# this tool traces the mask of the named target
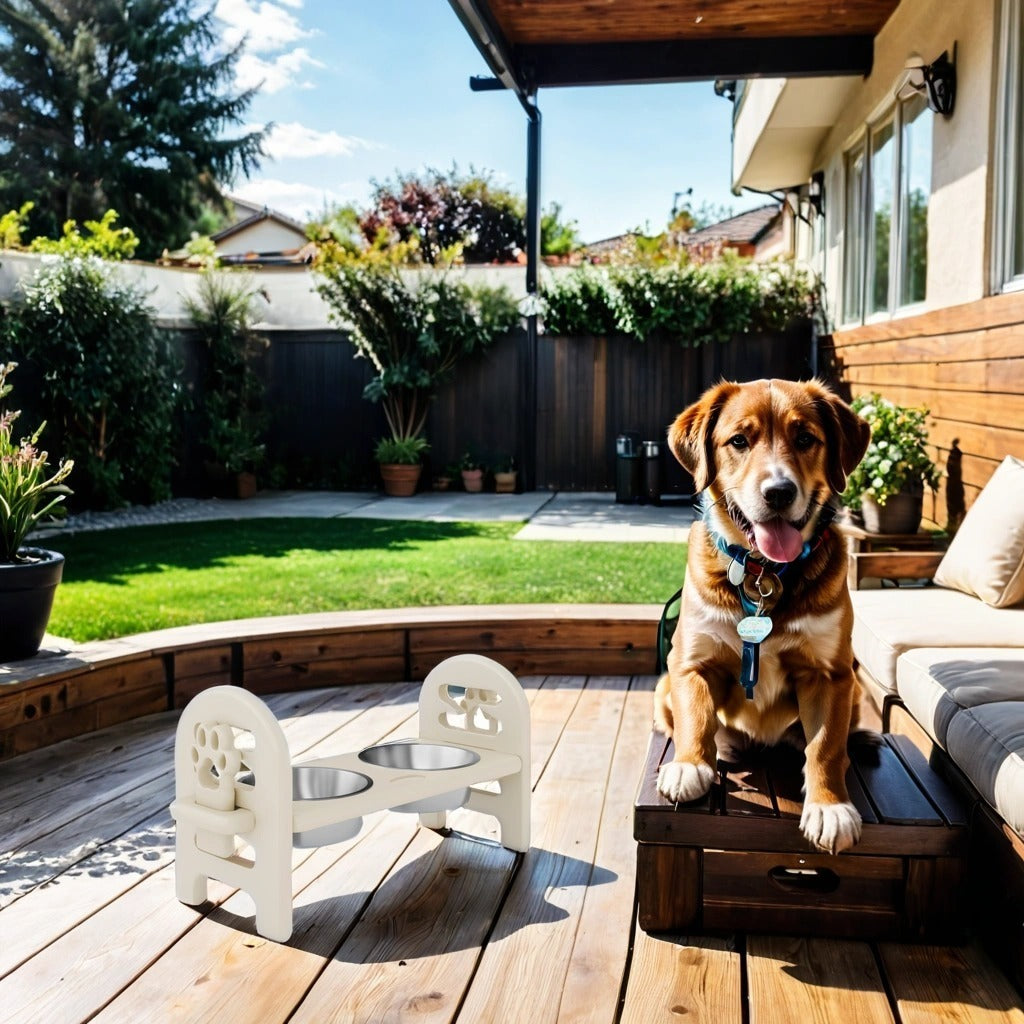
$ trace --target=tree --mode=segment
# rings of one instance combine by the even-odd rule
[[[0,208],[18,207],[27,200],[35,201],[30,224],[33,233],[58,237],[65,220],[98,220],[107,209],[115,208],[140,238],[139,256],[150,257],[182,243],[206,200],[221,200],[217,184],[259,168],[264,130],[224,137],[242,124],[255,90],[232,94],[229,87],[241,47],[220,51],[210,9],[198,14],[191,0],[0,0]]]

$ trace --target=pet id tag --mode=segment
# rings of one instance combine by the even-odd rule
[[[743,643],[741,657],[740,683],[744,688],[748,699],[753,699],[753,691],[758,679],[760,645],[772,631],[773,624],[771,619],[766,616],[745,616],[737,625],[737,631]]]

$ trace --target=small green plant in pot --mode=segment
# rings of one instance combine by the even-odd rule
[[[45,422],[31,435],[17,440],[14,425],[20,413],[0,407],[0,661],[16,660],[34,655],[41,645],[49,617],[55,590],[62,578],[64,555],[42,548],[25,546],[24,541],[29,532],[46,517],[55,517],[65,496],[71,492],[64,482],[72,471],[73,461],[62,461],[55,472],[49,472],[48,453],[37,448]],[[11,362],[0,365],[0,403],[11,393],[12,386],[7,379],[18,364]]]
[[[862,513],[866,530],[876,533],[914,533],[921,521],[924,486],[937,489],[940,472],[927,451],[927,409],[900,406],[874,392],[854,399],[850,406],[871,426],[871,441],[861,462],[850,475],[843,499],[847,506]]]
[[[389,496],[408,497],[415,493],[422,469],[421,458],[429,449],[429,444],[424,438],[416,436],[403,438],[389,437],[380,439],[375,447],[374,456],[379,464],[385,491]]]

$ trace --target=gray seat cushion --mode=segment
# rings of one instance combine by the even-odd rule
[[[860,663],[886,692],[895,693],[897,689],[896,664],[900,654],[919,648],[956,647],[1024,648],[1024,607],[992,608],[977,598],[957,591],[937,587],[860,590],[851,593],[855,615],[852,634],[854,654]]]
[[[991,703],[966,709],[955,715],[949,724],[946,736],[948,753],[976,787],[981,795],[1018,835],[1024,836],[1024,701]]]
[[[1024,700],[1024,649],[951,647],[947,648],[926,648],[910,651],[900,656],[897,663],[897,687],[900,698],[916,720],[941,747],[947,748],[947,733],[951,722],[961,711],[990,704]]]

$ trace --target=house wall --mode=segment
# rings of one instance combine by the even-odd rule
[[[299,248],[305,244],[307,240],[304,234],[269,218],[255,223],[230,235],[216,243],[217,252],[222,255],[236,255],[250,252],[263,253],[276,252]]]
[[[935,115],[933,135],[932,194],[928,217],[929,240],[927,298],[919,309],[935,309],[979,299],[986,294],[989,262],[989,207],[991,143],[994,118],[993,71],[995,56],[995,0],[904,0],[876,38],[873,71],[851,96],[819,148],[814,165],[826,169],[828,240],[823,264],[833,304],[840,292],[843,233],[842,155],[864,134],[866,124],[893,107],[893,88],[908,56],[915,52],[929,62],[956,44],[957,90],[956,109],[950,118]]]

